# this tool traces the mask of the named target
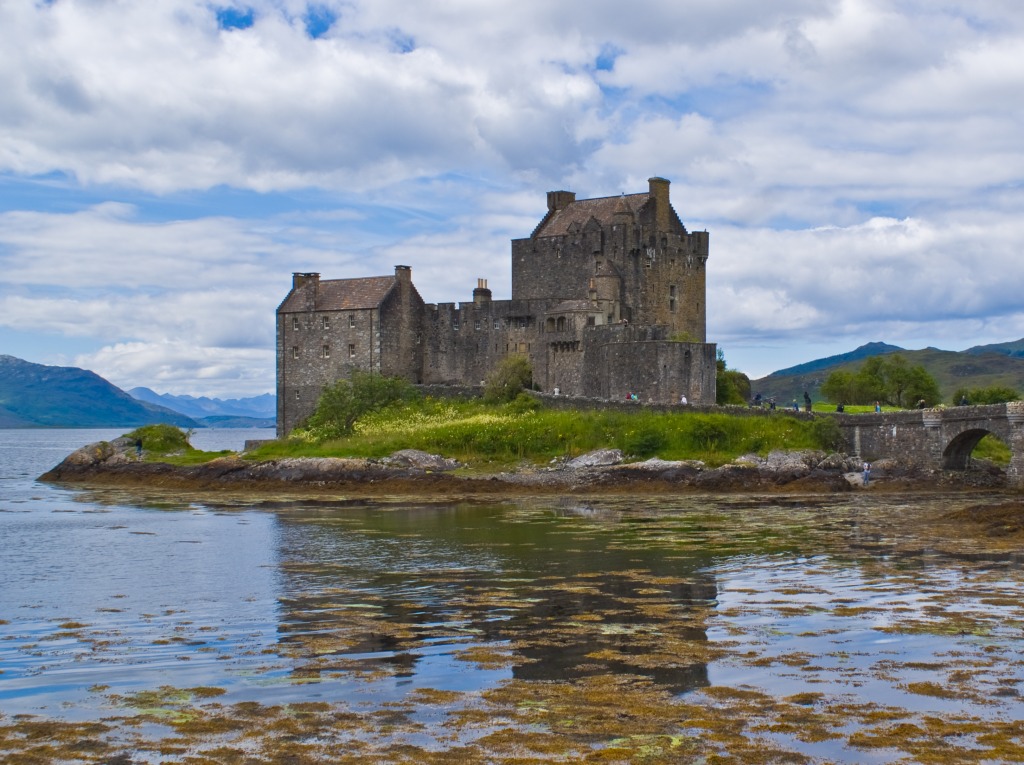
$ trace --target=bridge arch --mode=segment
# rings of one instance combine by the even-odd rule
[[[949,441],[942,454],[942,468],[952,470],[965,470],[969,463],[970,457],[975,448],[985,436],[992,435],[998,438],[999,434],[983,428],[971,428],[961,432]]]
[[[859,455],[868,461],[886,457],[895,457],[927,467],[964,470],[968,465],[970,454],[984,437],[991,434],[1009,447],[1012,456],[1006,472],[1010,485],[1024,488],[1024,402],[1011,402],[1006,404],[985,405],[867,414],[836,415],[836,419],[846,438],[850,453]]]

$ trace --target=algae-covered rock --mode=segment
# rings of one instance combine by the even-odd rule
[[[460,463],[456,460],[414,449],[405,449],[396,452],[381,461],[387,465],[437,471],[449,471],[460,467]]]
[[[111,457],[116,453],[115,447],[110,442],[102,441],[82,447],[75,451],[63,460],[62,465],[73,466],[83,466],[94,465],[105,461]]]
[[[621,450],[617,449],[599,449],[594,451],[584,454],[566,462],[565,467],[571,469],[576,469],[605,466],[616,465],[620,464],[623,460],[623,454]]]

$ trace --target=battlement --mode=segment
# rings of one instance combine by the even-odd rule
[[[425,304],[414,287],[410,266],[398,265],[393,276],[321,281],[318,273],[294,273],[292,290],[278,309],[278,425],[284,434],[312,411],[322,387],[357,368],[401,375],[418,384],[479,385],[503,358],[515,354],[530,359],[535,383],[543,392],[558,389],[564,395],[616,399],[628,390],[642,390],[649,401],[672,404],[683,394],[693,404],[712,404],[715,399],[715,346],[704,343],[706,326],[705,285],[709,242],[707,232],[688,232],[670,202],[670,181],[652,176],[645,192],[580,200],[573,191],[548,191],[546,212],[529,237],[511,240],[512,298],[495,301],[485,278],[478,278],[470,301]],[[696,342],[676,343],[672,337],[692,337]]]

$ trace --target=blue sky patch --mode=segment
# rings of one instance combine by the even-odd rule
[[[307,32],[311,38],[317,39],[328,33],[340,16],[327,7],[318,5],[311,5],[304,17],[304,20]]]
[[[254,22],[254,10],[251,8],[244,9],[234,8],[218,8],[216,11],[216,16],[219,28],[226,30],[235,29],[245,29],[251,27]]]
[[[613,45],[605,44],[602,48],[595,61],[595,69],[599,71],[609,71],[613,70],[616,59],[625,51]]]

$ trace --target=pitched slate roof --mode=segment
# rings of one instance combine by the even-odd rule
[[[567,235],[573,222],[583,226],[592,217],[602,224],[610,224],[614,222],[614,214],[625,206],[635,217],[651,197],[649,193],[634,194],[574,201],[563,208],[553,213],[534,235],[540,237]]]
[[[320,280],[317,291],[315,306],[311,308],[308,304],[307,290],[313,290],[313,283],[308,283],[291,292],[279,308],[280,313],[297,312],[310,310],[327,311],[366,309],[378,307],[397,281],[395,276],[381,276],[348,279]]]

